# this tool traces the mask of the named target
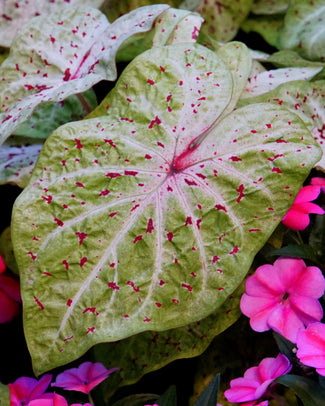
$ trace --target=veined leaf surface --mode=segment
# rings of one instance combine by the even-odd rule
[[[10,47],[13,39],[18,31],[29,19],[42,14],[48,14],[61,8],[75,6],[82,6],[86,5],[98,8],[103,2],[103,0],[55,0],[57,1],[49,0],[40,0],[29,2],[30,1],[5,0],[0,3],[0,46]]]
[[[124,41],[134,34],[150,30],[155,19],[158,15],[168,8],[167,4],[143,7],[121,17],[111,25],[105,17],[99,10],[88,7],[71,7],[49,15],[36,17],[27,23],[17,35],[12,45],[10,56],[4,61],[0,67],[0,145],[24,122],[29,119],[36,107],[40,104],[46,102],[61,101],[74,94],[81,93],[91,88],[95,84],[102,80],[115,80],[117,76],[115,61],[116,52]]]
[[[321,154],[320,149],[297,116],[280,107],[260,103],[235,110],[214,125],[232,100],[232,76],[223,60],[210,50],[195,44],[177,44],[147,51],[132,61],[124,71],[108,98],[106,116],[64,125],[54,132],[45,143],[29,184],[15,203],[13,218],[13,243],[20,272],[24,305],[24,328],[35,371],[39,373],[77,358],[95,343],[116,341],[147,330],[162,331],[182,326],[206,317],[219,307],[244,278],[256,252],[261,248],[290,206],[303,181]]]

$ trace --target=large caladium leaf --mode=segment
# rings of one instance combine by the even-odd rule
[[[57,1],[49,0],[39,0],[30,2],[26,1],[8,0],[0,2],[0,45],[6,47],[10,47],[14,38],[18,31],[30,18],[43,14],[47,15],[59,9],[66,7],[87,5],[98,8],[102,5],[103,0],[55,0]]]
[[[24,122],[32,115],[33,111],[40,103],[52,101],[61,101],[71,95],[83,92],[101,80],[115,80],[117,75],[115,63],[115,54],[123,42],[132,35],[149,30],[157,16],[168,8],[167,4],[140,8],[110,24],[104,15],[97,9],[86,7],[71,7],[46,16],[35,17],[20,30],[11,48],[11,54],[0,67],[0,144]]]
[[[325,152],[325,110],[324,106],[325,88],[325,80],[311,82],[305,81],[296,81],[283,84],[271,92],[262,95],[247,101],[243,99],[240,104],[241,106],[247,103],[259,103],[266,102],[280,105],[293,112],[298,115],[304,122],[324,152]],[[325,154],[323,154],[322,158],[317,162],[316,167],[325,172]]]
[[[103,363],[109,369],[117,365],[119,366],[119,370],[107,380],[101,384],[100,388],[103,394],[104,399],[108,400],[111,396],[119,387],[132,384],[139,380],[143,375],[163,367],[169,363],[177,359],[193,357],[200,355],[205,351],[213,339],[225,330],[236,321],[237,321],[241,314],[239,306],[241,297],[246,289],[243,282],[230,297],[226,299],[222,306],[207,317],[202,320],[190,324],[186,326],[160,332],[147,331],[120,341],[112,343],[99,344],[94,347],[91,352],[94,361]]]
[[[325,12],[325,5],[323,0],[306,1],[304,0],[294,0],[290,6],[285,16],[284,25],[279,38],[280,49],[291,49],[296,51],[303,57],[310,60],[319,60],[323,61],[325,56],[324,42],[325,40],[324,24]]]
[[[232,76],[226,64],[218,55],[198,44],[177,44],[147,51],[132,61],[124,71],[109,97],[107,115],[62,126],[48,138],[43,148],[29,184],[16,201],[13,214],[13,243],[21,277],[25,333],[35,370],[39,373],[77,358],[95,343],[119,340],[147,330],[162,331],[192,323],[205,317],[218,308],[242,281],[256,252],[260,249],[288,209],[308,173],[321,154],[319,147],[297,116],[280,107],[264,103],[245,106],[217,121],[231,101],[233,86]]]

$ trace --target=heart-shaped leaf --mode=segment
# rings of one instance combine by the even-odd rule
[[[19,126],[31,116],[34,110],[40,103],[52,101],[61,101],[71,95],[83,92],[102,80],[115,80],[117,76],[115,62],[115,54],[123,42],[132,35],[149,30],[157,16],[169,7],[166,5],[157,5],[140,8],[120,18],[110,25],[105,16],[98,9],[83,7],[71,7],[49,15],[36,17],[31,20],[19,31],[11,48],[11,54],[0,66],[0,128],[0,145],[4,142]]]
[[[219,117],[232,101],[232,77],[223,60],[214,53],[199,45],[177,44],[147,51],[131,61],[108,98],[109,106],[106,116],[64,125],[54,132],[45,143],[29,184],[16,201],[13,216],[13,241],[17,262],[21,273],[25,334],[37,373],[75,359],[96,343],[119,340],[147,330],[161,331],[182,326],[202,319],[219,307],[244,278],[256,253],[263,245],[290,206],[302,183],[321,154],[318,146],[297,116],[282,108],[265,103],[250,105],[236,110],[219,121]]]
[[[6,0],[0,4],[0,45],[6,47],[10,47],[15,36],[20,28],[30,19],[41,14],[46,15],[62,8],[74,6],[90,6],[98,8],[103,2],[103,0],[55,0],[57,1],[49,0],[39,0],[30,2],[26,1]]]

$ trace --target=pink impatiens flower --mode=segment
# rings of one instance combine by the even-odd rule
[[[325,178],[317,177],[315,177],[311,179],[311,184],[314,185],[319,186],[324,194],[325,192]]]
[[[277,377],[287,374],[291,369],[292,367],[288,359],[282,354],[278,354],[277,358],[266,358],[262,360],[258,366],[247,369],[243,377],[234,379],[230,383],[230,389],[226,390],[224,394],[226,398],[229,402],[248,402],[243,404],[246,406],[257,405],[257,401],[264,395],[266,394],[268,388]],[[265,406],[269,403],[264,400],[258,405]]]
[[[325,324],[317,322],[309,325],[305,331],[299,332],[297,339],[297,348],[298,346],[297,356],[303,364],[316,368],[316,371],[321,375],[325,376]]]
[[[32,401],[38,399],[48,398],[48,395],[54,396],[51,394],[44,394],[50,383],[53,376],[48,374],[44,375],[38,382],[36,379],[28,377],[21,377],[17,379],[14,383],[8,384],[10,392],[10,406],[19,406],[28,405]]]
[[[292,342],[296,344],[297,333],[311,323],[320,321],[323,316],[323,310],[321,305],[317,299],[323,295],[325,287],[325,280],[320,269],[314,266],[306,266],[302,259],[281,257],[274,262],[273,266],[268,264],[260,266],[253,275],[248,278],[246,282],[246,293],[242,296],[240,306],[242,313],[250,318],[250,324],[253,330],[260,332],[266,331],[272,329],[280,334]]]
[[[6,267],[1,256],[0,257],[0,323],[5,323],[9,322],[16,316],[20,313],[20,307],[19,303],[21,303],[20,286],[18,281],[9,276],[3,275],[4,270],[5,271]]]
[[[282,223],[288,227],[294,230],[302,230],[306,228],[309,224],[309,213],[324,214],[325,212],[321,207],[316,204],[310,202],[317,198],[320,192],[320,186],[316,185],[309,185],[300,189],[300,190],[293,204],[287,213],[282,219]]]
[[[73,368],[65,371],[57,376],[55,383],[52,383],[51,386],[60,387],[67,390],[72,390],[82,392],[87,394],[96,386],[108,377],[108,375],[119,368],[115,368],[108,370],[100,363],[84,362],[77,368]]]
[[[50,398],[46,399],[45,398],[32,400],[33,401],[29,402],[27,406],[68,406],[68,404],[66,400],[63,396],[56,394],[47,394],[50,395]]]

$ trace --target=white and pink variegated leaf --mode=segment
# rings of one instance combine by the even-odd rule
[[[157,16],[169,7],[168,5],[157,5],[139,8],[110,24],[104,15],[98,9],[87,7],[72,7],[64,9],[49,15],[36,17],[29,21],[16,36],[11,48],[10,56],[0,65],[0,145],[4,142],[19,126],[31,116],[35,108],[43,102],[56,101],[61,101],[71,95],[83,92],[102,80],[115,80],[117,75],[115,63],[115,54],[123,42],[132,35],[150,30]]]
[[[291,67],[279,69],[265,71],[258,74],[250,78],[246,85],[245,89],[241,96],[242,99],[252,97],[258,96],[265,93],[268,93],[282,84],[286,84],[289,82],[300,80],[304,80],[306,81],[311,79],[315,76],[321,71],[322,71],[323,67],[318,66],[316,67]]]
[[[278,106],[262,103],[237,109],[217,121],[231,102],[233,91],[232,74],[223,60],[215,53],[197,44],[177,44],[149,50],[135,58],[124,71],[106,101],[107,111],[105,116],[64,125],[50,135],[43,148],[29,184],[16,201],[13,212],[12,232],[15,254],[20,272],[24,311],[24,329],[36,374],[74,360],[96,343],[116,341],[146,331],[164,331],[198,321],[215,311],[239,285],[248,271],[255,254],[265,243],[292,203],[302,183],[321,154],[319,147],[298,116]]]
[[[325,108],[324,104],[325,92],[325,81],[322,80],[310,82],[302,80],[283,84],[272,91],[255,98],[241,100],[240,107],[248,103],[261,103],[266,102],[276,104],[281,106],[298,115],[303,121],[323,151],[323,155],[320,160],[316,163],[315,167],[325,173]]]
[[[204,20],[199,14],[186,10],[170,8],[165,11],[157,18],[153,27],[150,33],[144,33],[133,36],[123,43],[116,56],[116,61],[130,61],[138,55],[154,46],[159,46],[170,45],[174,43],[185,42],[196,42],[201,26]]]
[[[39,0],[35,1],[21,0],[20,1],[14,0],[5,0],[0,2],[0,46],[6,47],[10,47],[15,36],[24,24],[30,19],[36,16],[43,15],[47,15],[60,9],[67,8],[73,6],[89,6],[98,8],[102,5],[103,0]]]

